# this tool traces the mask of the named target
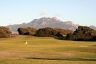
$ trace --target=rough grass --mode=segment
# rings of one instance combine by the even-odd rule
[[[89,42],[81,41],[83,42],[79,41],[74,41],[58,40],[53,38],[45,37],[46,38],[42,37],[38,37],[26,36],[17,36],[19,37],[11,38],[4,38],[0,39],[0,64],[66,64],[64,63],[69,64],[96,64],[96,42]],[[26,45],[25,43],[27,40],[28,44]]]

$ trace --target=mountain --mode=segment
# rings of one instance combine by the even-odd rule
[[[65,22],[58,19],[54,17],[52,18],[48,18],[44,17],[42,18],[36,19],[27,24],[29,25],[36,28],[42,28],[46,27],[57,28],[66,29],[73,30],[77,28],[77,25],[73,24],[72,21],[65,21]]]
[[[65,29],[74,31],[78,26],[79,25],[75,24],[71,21],[64,21],[60,20],[55,17],[50,18],[48,17],[43,17],[41,18],[32,20],[31,22],[27,23],[19,24],[11,25],[7,26],[14,32],[16,32],[19,27],[32,27],[37,29],[42,28],[48,27],[52,28]]]
[[[20,27],[27,27],[29,26],[25,23],[21,24],[17,24],[11,25],[6,26],[11,29],[10,30],[13,32],[11,33],[17,33],[17,29]]]
[[[96,26],[90,25],[92,26],[88,26],[91,28],[95,30],[96,30]]]

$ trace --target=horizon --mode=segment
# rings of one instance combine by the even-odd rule
[[[38,0],[33,1],[29,0],[25,1],[27,0],[16,0],[14,1],[10,0],[6,1],[8,0],[2,0],[4,1],[0,1],[0,25],[3,26],[15,24],[27,23],[33,20],[33,19],[37,19],[41,17],[58,17],[60,20],[65,21],[72,21],[73,23],[87,26],[92,25],[96,26],[96,20],[95,15],[96,17],[96,11],[95,13],[96,9],[96,0],[58,0],[60,1],[56,0],[42,0],[38,1]]]

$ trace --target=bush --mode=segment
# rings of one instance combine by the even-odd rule
[[[44,28],[37,30],[36,35],[36,36],[43,37],[53,37],[59,39],[65,39],[65,35],[64,37],[65,33],[66,32],[63,32],[67,30],[59,29],[55,29],[47,27],[45,28]]]
[[[18,28],[18,30],[17,30],[20,35],[34,35],[36,33],[36,29],[28,27],[26,28]]]
[[[0,27],[0,38],[6,38],[11,37],[11,33],[12,34],[10,30],[9,29],[9,28],[4,27]]]
[[[66,35],[72,33],[74,31],[62,29],[55,29],[56,31],[64,35]]]
[[[43,28],[38,30],[37,29],[36,36],[43,37],[51,37],[57,34],[57,33],[54,29],[47,27],[48,28]]]
[[[77,30],[72,33],[74,34],[68,34],[66,38],[66,39],[73,40],[78,40],[76,41],[80,40],[79,41],[85,40],[84,41],[94,40],[96,35],[96,31],[88,27],[84,26],[79,26],[78,29],[75,29]]]

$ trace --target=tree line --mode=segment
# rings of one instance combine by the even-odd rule
[[[30,35],[40,37],[52,37],[64,40],[66,39],[67,40],[83,41],[96,41],[96,30],[94,30],[86,26],[80,26],[74,31],[72,31],[63,29],[49,28],[49,27],[38,29],[33,28],[29,27],[23,28],[18,28],[18,30],[17,30],[20,36],[21,35]],[[9,28],[4,27],[0,27],[0,38],[4,38],[11,37],[12,33]]]

